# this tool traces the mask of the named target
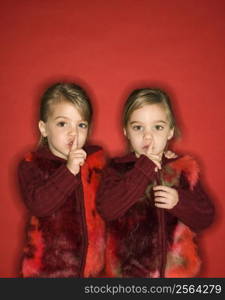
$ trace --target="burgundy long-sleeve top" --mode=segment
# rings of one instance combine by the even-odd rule
[[[132,153],[123,157],[113,159],[109,165],[104,171],[97,197],[97,207],[101,215],[107,222],[106,257],[106,277],[168,277],[172,276],[191,277],[197,274],[199,267],[199,262],[194,243],[191,236],[195,233],[190,233],[184,237],[175,238],[176,229],[183,223],[194,231],[199,231],[209,226],[213,220],[214,212],[214,207],[211,201],[203,189],[198,179],[193,186],[185,171],[187,167],[191,165],[190,174],[194,175],[198,168],[193,159],[187,156],[170,160],[163,157],[162,166],[163,171],[159,173],[155,171],[155,164],[144,155],[142,155],[138,158]],[[176,206],[172,209],[163,209],[155,207],[151,192],[147,196],[145,192],[153,185],[160,184],[161,175],[164,180],[178,190],[179,200]],[[172,181],[168,181],[170,177],[164,176],[173,176],[180,173],[164,173],[175,170],[170,168],[172,162],[182,170],[179,176],[179,179],[174,187]],[[170,246],[178,240],[180,243],[185,238],[185,245],[179,244],[178,248],[180,252],[175,254],[175,259],[171,260]],[[187,254],[186,249],[192,249],[191,256]],[[175,273],[170,270],[176,270]]]
[[[97,200],[97,206],[100,213],[105,220],[110,221],[117,219],[122,216],[143,196],[148,184],[156,178],[155,165],[153,162],[144,155],[142,155],[137,159],[133,152],[125,156],[114,159],[108,167],[104,171],[99,190]],[[195,231],[201,230],[207,227],[212,223],[214,215],[214,206],[209,197],[205,192],[199,180],[193,190],[187,189],[185,188],[185,184],[176,188],[179,196],[179,200],[176,206],[168,211],[171,214],[177,217],[181,221]],[[172,160],[164,157],[163,158],[163,165]]]
[[[88,228],[98,221],[97,213],[94,206],[92,213],[95,218],[87,220],[86,216],[90,213],[92,200],[88,196],[90,192],[90,188],[94,198],[99,178],[98,172],[102,169],[102,151],[100,147],[92,145],[84,148],[87,154],[87,158],[82,170],[87,170],[87,175],[81,174],[81,172],[75,176],[70,172],[66,165],[66,160],[53,155],[47,147],[41,147],[36,151],[28,154],[21,162],[18,169],[19,181],[22,193],[23,199],[28,209],[30,216],[27,226],[27,239],[22,262],[21,273],[23,277],[83,277],[90,244],[90,238],[102,241],[101,228],[99,230],[99,237],[97,234],[93,237],[88,234]],[[98,270],[103,267],[99,264],[88,268],[94,275],[96,270]],[[93,250],[102,257],[100,245]],[[88,205],[85,205],[85,197],[88,198]],[[82,185],[86,183],[86,188]]]
[[[74,176],[69,170],[66,165],[66,160],[55,156],[46,148],[41,148],[35,153],[36,157],[42,160],[46,167],[46,173],[41,168],[37,168],[36,164],[29,162],[29,157],[28,157],[20,163],[19,170],[19,178],[23,199],[31,215],[42,217],[48,216],[56,211],[66,202],[69,194],[76,190],[81,183],[80,175]],[[52,161],[57,167],[49,177],[49,169],[51,165]]]

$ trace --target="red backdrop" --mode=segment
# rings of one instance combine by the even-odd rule
[[[213,225],[202,234],[201,245],[204,252],[204,266],[201,277],[225,277],[225,267],[224,252],[225,242],[224,235],[225,187],[223,175],[224,157],[224,102],[225,86],[224,82],[225,70],[225,2],[221,0],[214,1],[208,0],[172,0],[168,1],[138,0],[85,0],[79,1],[69,0],[25,1],[10,0],[1,2],[0,12],[1,106],[1,150],[0,249],[0,277],[17,277],[17,266],[22,246],[26,212],[19,194],[16,171],[18,162],[24,152],[34,147],[38,141],[37,121],[39,97],[44,88],[53,82],[64,79],[72,80],[86,87],[92,97],[95,108],[95,115],[92,140],[105,147],[109,155],[118,155],[124,150],[125,145],[120,126],[121,107],[129,91],[135,87],[151,85],[164,88],[172,95],[183,133],[183,139],[175,146],[176,151],[184,151],[195,155],[199,160],[204,174],[202,178],[213,198],[217,209],[217,216]]]

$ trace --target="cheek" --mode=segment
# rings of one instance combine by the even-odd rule
[[[62,130],[57,130],[53,132],[52,136],[54,136],[56,138],[61,139],[65,137],[66,135],[66,133]]]
[[[140,134],[135,134],[129,137],[131,138],[129,139],[131,144],[138,146],[140,143],[141,145],[142,139],[142,135]]]
[[[163,147],[165,147],[168,141],[168,136],[167,135],[165,136],[166,135],[162,136],[159,140],[159,144]]]
[[[79,139],[81,143],[84,143],[86,140],[88,135],[88,131],[80,131],[79,134]]]

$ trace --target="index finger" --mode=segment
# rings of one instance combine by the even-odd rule
[[[76,134],[74,137],[73,143],[71,149],[72,150],[76,150],[78,147],[78,137]]]
[[[151,143],[148,148],[147,151],[147,155],[150,155],[154,153],[152,153],[153,149],[153,143]]]

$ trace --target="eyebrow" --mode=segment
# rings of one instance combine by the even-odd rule
[[[55,120],[59,118],[70,119],[64,116],[57,116],[55,119]]]
[[[156,123],[162,123],[166,124],[169,123],[163,120],[157,120],[153,122]],[[140,121],[134,121],[130,122],[131,125],[135,123],[143,123]]]
[[[54,120],[60,119],[61,118],[69,120],[71,118],[69,118],[65,116],[57,116]],[[88,122],[85,120],[79,120],[79,122]]]

